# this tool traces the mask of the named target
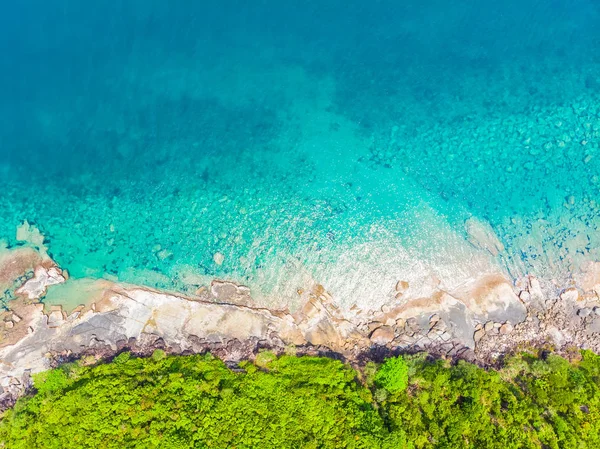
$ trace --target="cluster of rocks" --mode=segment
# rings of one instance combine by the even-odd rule
[[[389,135],[383,135],[375,134],[371,136],[368,146],[368,157],[367,162],[373,167],[377,167],[392,168],[398,156],[398,147],[400,143],[398,136],[399,126],[393,126]]]
[[[591,264],[577,285],[561,290],[549,283],[542,284],[535,277],[526,277],[513,284],[502,273],[489,273],[451,291],[436,290],[430,297],[413,297],[407,281],[400,280],[396,283],[394,301],[375,311],[365,311],[355,307],[342,309],[322,285],[298,290],[303,306],[294,312],[287,310],[273,310],[256,305],[247,287],[219,279],[187,296],[104,280],[85,280],[69,278],[40,248],[22,246],[12,249],[4,249],[0,255],[0,284],[11,286],[11,299],[0,316],[0,407],[7,407],[30,386],[31,375],[55,366],[63,361],[88,356],[95,360],[114,355],[125,348],[144,355],[159,347],[173,353],[185,354],[211,351],[229,362],[252,358],[260,348],[318,354],[334,354],[356,363],[375,352],[388,354],[427,351],[434,355],[456,359],[461,358],[484,365],[493,363],[504,354],[525,347],[550,347],[561,352],[576,347],[600,351],[600,264]],[[60,305],[45,306],[42,301],[48,290],[65,283],[71,284],[76,292],[81,292],[81,305],[69,310]],[[492,251],[496,245],[492,241],[488,247]]]

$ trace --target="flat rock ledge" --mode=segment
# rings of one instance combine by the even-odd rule
[[[379,311],[363,311],[355,307],[342,311],[323,286],[317,285],[307,291],[299,290],[303,306],[295,312],[262,308],[253,303],[248,287],[217,279],[192,297],[103,280],[73,280],[45,254],[26,246],[2,252],[0,259],[0,282],[8,288],[0,318],[0,410],[12,406],[17,398],[31,387],[30,375],[88,355],[92,361],[111,357],[124,350],[146,355],[158,348],[174,354],[189,354],[210,351],[230,363],[253,358],[260,349],[335,356],[358,364],[388,355],[426,351],[435,356],[466,360],[486,366],[496,363],[503,355],[522,348],[549,348],[567,354],[575,347],[600,351],[600,263],[593,264],[567,288],[563,289],[530,276],[512,283],[502,273],[489,273],[454,291],[438,291],[426,298],[407,296],[408,283],[400,279],[396,285],[394,300]],[[48,289],[69,282],[77,292],[77,282],[82,282],[81,305],[70,310],[41,303]]]

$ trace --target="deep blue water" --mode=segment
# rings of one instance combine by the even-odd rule
[[[47,238],[50,254],[75,277],[111,277],[168,288],[191,289],[216,275],[249,283],[256,293],[291,301],[297,288],[319,281],[345,302],[377,303],[402,278],[418,284],[435,275],[449,288],[482,271],[500,269],[514,276],[530,273],[565,278],[585,260],[599,259],[600,155],[600,5],[592,1],[371,1],[110,1],[98,2],[24,0],[0,5],[0,235],[14,245],[15,229],[24,219],[36,224]],[[491,225],[507,249],[494,259],[468,244],[463,223],[470,217]]]

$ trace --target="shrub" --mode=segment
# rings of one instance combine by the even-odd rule
[[[408,367],[403,357],[399,357],[388,359],[381,367],[375,376],[375,383],[379,386],[384,388],[389,392],[393,394],[405,390],[408,384]]]
[[[273,352],[269,351],[261,351],[256,355],[255,362],[256,365],[262,368],[267,368],[271,362],[273,362],[277,357]]]

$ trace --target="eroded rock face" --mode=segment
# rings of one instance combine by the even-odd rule
[[[379,327],[373,331],[370,338],[372,343],[378,345],[386,345],[392,343],[395,337],[394,332],[394,328],[391,326],[386,325]]]
[[[581,288],[586,296],[590,297],[593,296],[600,299],[600,262],[589,262],[583,269],[581,273],[578,273],[574,276],[577,283]]]
[[[317,346],[324,346],[336,350],[353,347],[355,345],[362,344],[366,339],[366,335],[358,331],[356,324],[344,316],[335,304],[332,298],[321,285],[316,285],[312,292],[304,292],[305,305],[293,316],[296,324],[303,334],[307,343]]]
[[[445,333],[468,347],[473,347],[473,334],[475,323],[473,315],[463,303],[446,292],[441,291],[428,298],[420,298],[407,301],[385,313],[374,318],[378,322],[386,323],[391,320],[404,323],[401,333],[403,338],[399,339],[407,346],[415,343],[409,339],[417,336],[414,342],[419,341],[420,334],[424,333],[433,344],[442,339],[441,335]],[[440,332],[429,333],[433,324]],[[444,323],[444,329],[437,323]]]
[[[19,295],[25,295],[30,299],[36,299],[44,296],[48,287],[54,285],[62,283],[66,281],[66,279],[61,270],[55,266],[48,268],[41,265],[35,268],[33,278],[29,279],[19,288],[15,291]]]
[[[527,315],[527,309],[515,292],[509,280],[502,275],[498,274],[489,274],[473,281],[461,288],[451,293],[463,302],[475,316],[482,320],[489,321],[509,321],[513,323],[517,323],[523,321]]]
[[[6,291],[15,290],[16,284],[19,280],[23,281],[28,274],[33,272],[36,267],[52,265],[46,258],[32,247],[19,247],[12,249],[4,248],[0,250],[0,296]]]

